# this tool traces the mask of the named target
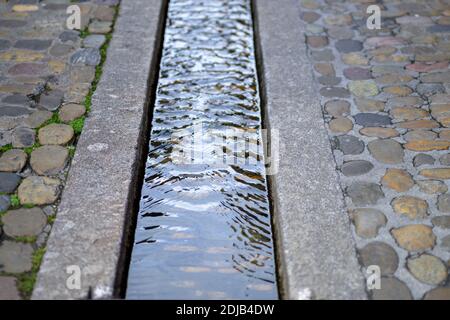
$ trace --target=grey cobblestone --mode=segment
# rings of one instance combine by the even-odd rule
[[[96,68],[102,60],[100,50],[107,40],[106,35],[90,35],[87,30],[66,30],[67,9],[69,5],[77,4],[81,7],[83,28],[89,28],[89,22],[106,21],[111,29],[119,1],[89,1],[53,0],[31,1],[20,0],[14,1],[0,0],[0,193],[5,193],[0,196],[0,223],[3,227],[3,235],[0,227],[0,265],[4,265],[0,271],[0,297],[11,298],[29,298],[32,293],[28,290],[18,292],[17,288],[32,288],[33,283],[22,284],[35,270],[31,271],[31,261],[42,257],[56,211],[52,210],[48,216],[41,211],[49,205],[56,209],[70,162],[77,141],[90,105],[86,97],[95,78]],[[4,276],[3,272],[14,273],[14,277]],[[81,103],[73,108],[72,102]],[[28,210],[22,206],[35,206]]]
[[[323,31],[314,36],[320,36],[324,45],[317,49],[308,44],[322,104],[337,165],[341,172],[341,184],[346,193],[347,205],[354,224],[354,236],[363,261],[378,264],[390,275],[381,281],[382,289],[370,292],[373,299],[430,299],[449,298],[448,289],[440,287],[448,279],[448,268],[443,261],[449,261],[449,232],[446,214],[450,211],[448,190],[450,174],[448,151],[450,144],[450,106],[449,85],[450,79],[449,30],[450,5],[440,1],[305,1],[300,3],[303,20]],[[378,30],[367,30],[365,23],[367,15],[364,9],[370,4],[378,4],[382,9],[382,28]],[[332,127],[331,117],[354,118],[354,125],[343,136]],[[386,217],[385,225],[375,218],[364,220],[354,214],[362,204],[365,210],[378,210]],[[374,166],[369,172],[358,171],[356,175],[349,174],[348,166],[355,161],[368,161]],[[320,82],[324,72],[340,79],[339,88],[330,88]],[[398,267],[387,269],[382,260],[398,256]],[[369,236],[362,226],[371,226]],[[390,249],[380,250],[379,243]],[[305,35],[311,35],[308,27]],[[420,259],[415,253],[422,254]]]

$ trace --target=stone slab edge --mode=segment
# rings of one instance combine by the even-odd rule
[[[86,120],[84,129],[80,137],[56,218],[47,245],[47,250],[40,269],[32,299],[62,299],[113,298],[117,291],[117,278],[123,258],[123,240],[127,238],[126,231],[131,215],[132,200],[139,192],[136,188],[141,185],[135,181],[141,158],[142,145],[146,143],[146,123],[150,77],[155,61],[160,21],[165,0],[122,0],[118,17],[103,69],[103,75],[92,98],[92,110]],[[81,289],[68,289],[66,282],[77,284],[69,277],[72,273],[76,276],[78,266],[81,272]]]
[[[339,182],[335,164],[321,109],[318,88],[314,86],[312,67],[308,60],[304,36],[304,26],[300,18],[300,0],[255,0],[253,6],[256,26],[257,48],[261,83],[262,87],[265,124],[267,128],[279,131],[280,151],[279,173],[269,176],[274,217],[274,229],[282,299],[367,299],[364,279],[357,259],[355,245],[351,232],[349,219],[345,209],[343,195]]]

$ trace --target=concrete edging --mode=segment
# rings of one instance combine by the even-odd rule
[[[165,0],[121,0],[119,14],[104,66],[102,77],[92,98],[92,110],[86,120],[84,129],[80,137],[54,225],[47,244],[47,250],[37,278],[37,282],[33,294],[32,299],[62,299],[111,298],[117,296],[119,289],[117,284],[124,267],[121,262],[126,254],[124,248],[135,199],[139,192],[138,178],[142,153],[147,143],[148,99],[153,74],[157,68],[158,39],[165,6]],[[67,289],[66,282],[73,269],[66,270],[70,266],[78,266],[81,271],[81,289]]]
[[[364,281],[357,259],[348,216],[345,209],[343,196],[320,106],[320,99],[314,86],[312,68],[308,60],[304,35],[304,24],[300,20],[299,0],[255,0],[253,4],[257,33],[258,57],[265,112],[266,128],[279,130],[280,152],[279,172],[269,178],[271,187],[274,210],[274,225],[277,250],[282,299],[367,299]]]

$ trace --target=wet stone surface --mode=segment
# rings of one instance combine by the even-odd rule
[[[183,1],[171,0],[169,6],[151,133],[149,154],[147,162],[128,280],[127,298],[141,298],[242,299],[277,298],[270,216],[265,171],[262,159],[259,96],[256,75],[250,4],[249,0],[213,0],[209,1],[193,0]],[[223,136],[233,137],[242,142],[246,139],[251,152],[246,154],[243,144],[239,146]],[[186,137],[180,145],[174,145],[174,133]],[[312,44],[317,47],[327,44],[320,38],[313,38]],[[221,153],[225,149],[231,150],[228,155]],[[192,142],[196,147],[196,153],[192,148]]]
[[[441,286],[448,280],[448,263],[450,256],[450,239],[447,216],[450,212],[450,197],[448,193],[450,176],[449,142],[450,112],[449,26],[450,4],[443,2],[425,1],[306,1],[300,1],[300,13],[309,12],[303,21],[307,25],[315,25],[313,29],[306,27],[305,35],[320,37],[321,47],[314,47],[307,43],[327,126],[349,213],[362,265],[377,264],[383,266],[382,290],[373,290],[369,295],[374,299],[436,299],[449,297],[449,291]],[[368,30],[365,23],[367,17],[365,10],[368,4],[377,4],[382,9],[382,29]],[[340,79],[338,84],[323,83],[323,76]],[[352,121],[352,127],[346,125],[345,118]]]

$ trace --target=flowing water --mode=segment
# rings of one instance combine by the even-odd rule
[[[127,286],[127,299],[277,299],[275,267],[267,186],[262,144],[261,115],[255,60],[250,0],[171,0],[169,4],[147,161]]]

